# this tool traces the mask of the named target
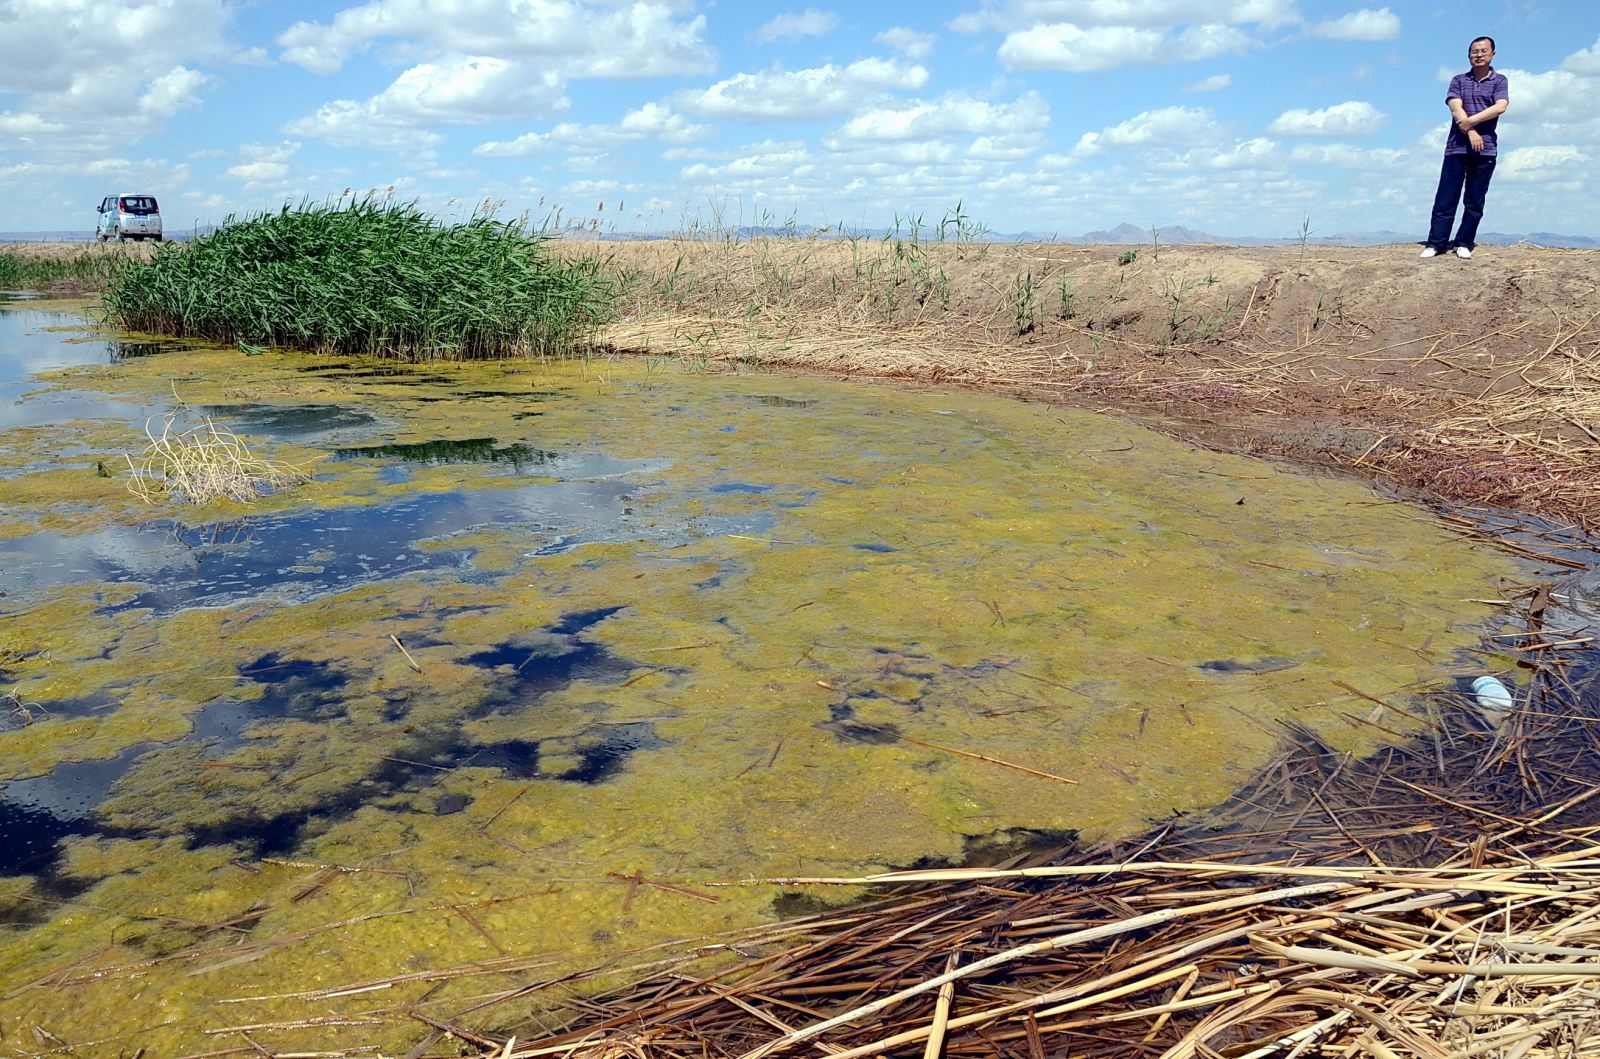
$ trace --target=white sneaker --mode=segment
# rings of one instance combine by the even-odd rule
[[[1418,254],[1419,258],[1431,258],[1437,256],[1439,252],[1434,246],[1427,246]]]
[[[1472,258],[1472,249],[1459,246],[1455,248],[1455,255],[1460,259],[1466,260]]]

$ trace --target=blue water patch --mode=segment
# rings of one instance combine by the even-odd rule
[[[30,725],[56,719],[89,717],[114,708],[120,703],[115,691],[124,689],[100,688],[86,695],[52,699],[47,698],[36,700],[30,695],[21,697],[17,702],[0,703],[0,731],[19,729]],[[10,675],[0,669],[0,682],[6,681]]]
[[[63,763],[45,775],[6,783],[0,793],[0,875],[34,874],[49,870],[59,858],[59,839],[69,836],[90,834],[98,830],[92,816],[115,782],[125,774],[136,759],[161,745],[155,743],[140,743],[126,749],[115,758]]]
[[[208,743],[205,757],[215,758],[243,743],[247,729],[256,722],[289,718],[310,721],[327,720],[345,713],[343,703],[348,677],[324,661],[282,657],[278,652],[271,652],[238,669],[239,675],[264,687],[263,693],[253,698],[231,695],[221,697],[207,704],[191,717],[191,730],[185,740]]]
[[[573,613],[548,628],[546,635],[532,640],[512,640],[468,656],[462,661],[491,671],[492,691],[472,713],[476,715],[518,709],[549,692],[578,680],[603,683],[624,679],[636,666],[612,654],[605,646],[583,638],[581,634],[625,608],[618,606]]]

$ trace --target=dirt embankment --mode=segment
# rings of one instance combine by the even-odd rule
[[[1484,246],[1470,262],[1450,256],[1420,261],[1411,245],[1358,248],[1106,247],[797,240],[732,243],[674,241],[575,245],[567,253],[600,255],[625,278],[624,315],[604,336],[615,350],[675,355],[711,367],[767,366],[991,386],[1167,418],[1173,429],[1211,443],[1333,464],[1458,502],[1508,506],[1561,519],[1586,520],[1600,507],[1600,252]]]

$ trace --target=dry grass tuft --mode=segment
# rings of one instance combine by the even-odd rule
[[[0,721],[24,725],[31,725],[36,718],[46,713],[41,704],[24,697],[19,686],[0,693]]]
[[[174,430],[176,412],[163,418],[159,435],[147,420],[146,432],[150,442],[138,460],[125,455],[131,474],[128,483],[129,491],[149,504],[168,498],[197,505],[224,498],[245,504],[310,479],[303,469],[255,455],[242,438],[207,418],[202,425],[185,430]]]

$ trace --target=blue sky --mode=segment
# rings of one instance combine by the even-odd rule
[[[602,230],[676,230],[688,220],[884,226],[899,216],[935,221],[956,205],[999,232],[1079,233],[1120,223],[1181,224],[1226,236],[1292,236],[1306,217],[1319,235],[1385,229],[1422,235],[1448,119],[1443,90],[1475,34],[1493,34],[1512,91],[1484,230],[1600,235],[1594,164],[1600,153],[1600,10],[1594,0],[1481,0],[1474,4],[1292,0],[974,0],[908,3],[699,3],[688,0],[380,0],[349,5],[215,0],[0,0],[0,230],[88,229],[103,195],[132,190],[160,195],[169,230],[352,188],[388,190],[447,217],[489,200],[507,214],[598,221]]]

